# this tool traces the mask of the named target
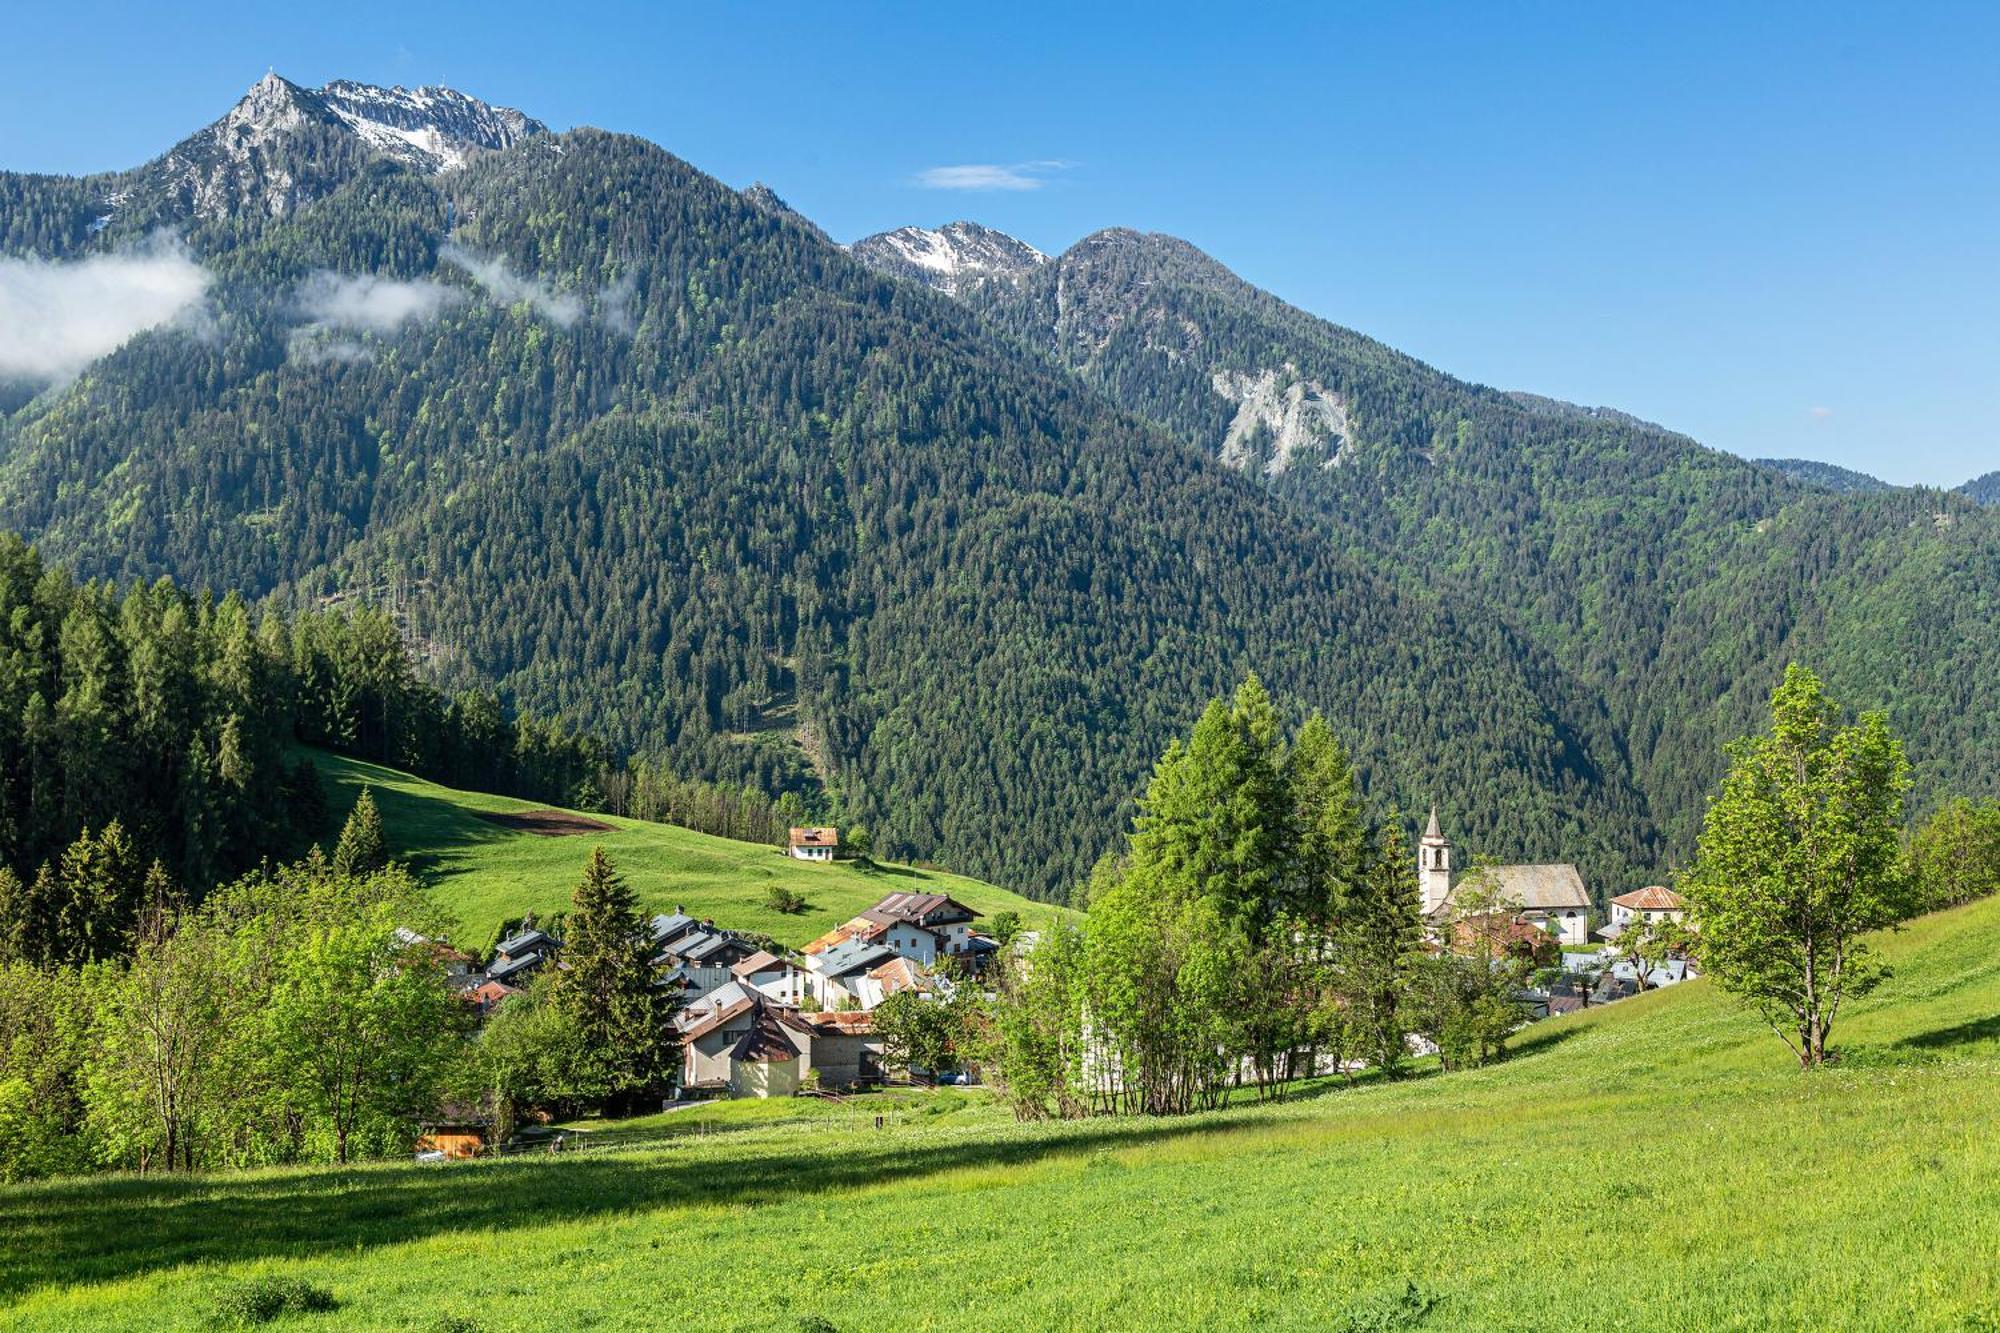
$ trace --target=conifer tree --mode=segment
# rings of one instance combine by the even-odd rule
[[[1394,1073],[1406,1057],[1409,1015],[1404,1012],[1405,999],[1421,936],[1414,868],[1399,816],[1392,814],[1379,832],[1364,874],[1343,918],[1336,946],[1342,980],[1340,986],[1357,1042],[1373,1064]]]
[[[675,1007],[671,992],[659,985],[651,964],[651,943],[632,891],[601,846],[593,849],[572,899],[561,955],[562,966],[550,988],[551,1000],[568,1011],[580,1035],[581,1065],[570,1082],[580,1095],[605,1100],[629,1100],[660,1090],[672,1077],[677,1040],[671,1022]]]
[[[1368,857],[1367,834],[1352,761],[1323,716],[1315,711],[1300,730],[1286,759],[1285,782],[1291,797],[1297,842],[1284,905],[1307,923],[1321,930],[1330,928],[1357,887]]]
[[[347,819],[337,840],[332,859],[332,868],[336,874],[344,876],[360,876],[382,869],[388,864],[388,857],[380,815],[370,789],[364,787]]]

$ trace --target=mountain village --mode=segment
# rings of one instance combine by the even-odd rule
[[[928,1082],[977,1080],[977,1070],[890,1069],[874,1014],[891,996],[908,995],[923,1003],[948,1000],[959,985],[976,987],[1003,948],[1031,955],[1038,932],[1008,930],[1005,941],[977,928],[981,914],[943,893],[894,892],[795,951],[676,908],[648,920],[658,984],[673,990],[681,1004],[675,1020],[682,1060],[672,1106],[711,1098],[838,1094],[880,1087],[900,1077]],[[1417,881],[1427,949],[1471,951],[1497,940],[1506,952],[1540,964],[1519,997],[1527,1021],[1551,1018],[1612,1002],[1698,975],[1684,951],[1666,946],[1646,957],[1619,944],[1648,929],[1683,922],[1686,906],[1675,892],[1657,884],[1609,898],[1609,917],[1601,922],[1578,868],[1569,863],[1460,866],[1434,807],[1418,846]],[[453,984],[483,1018],[518,995],[542,968],[563,966],[559,936],[529,922],[497,942],[485,967],[454,953]],[[486,1117],[459,1115],[448,1132],[426,1137],[423,1155],[470,1156],[487,1148]],[[790,830],[785,854],[800,863],[825,865],[844,854],[836,828],[798,827]],[[1433,1055],[1436,1049],[1413,1037],[1412,1053]]]

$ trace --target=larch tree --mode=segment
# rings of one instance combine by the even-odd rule
[[[1361,1054],[1388,1073],[1399,1071],[1407,1054],[1407,1035],[1412,1026],[1406,998],[1420,952],[1422,936],[1414,858],[1403,835],[1400,817],[1392,814],[1380,831],[1335,939],[1341,997],[1354,1044]]]
[[[1732,765],[1708,809],[1695,860],[1681,887],[1692,908],[1703,970],[1759,1011],[1807,1069],[1826,1062],[1831,1034],[1844,1002],[1874,988],[1887,974],[1869,950],[1866,934],[1899,920],[1908,907],[1898,843],[1910,766],[1884,715],[1874,711],[1843,727],[1839,710],[1813,672],[1794,663],[1773,696],[1771,731],[1732,746]]]

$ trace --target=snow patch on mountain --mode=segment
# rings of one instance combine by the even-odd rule
[[[961,296],[980,285],[994,281],[1012,281],[1048,262],[1048,257],[1028,244],[999,231],[968,221],[957,221],[935,229],[909,226],[863,238],[850,246],[851,254],[878,271],[924,284],[951,296]]]
[[[546,132],[546,126],[515,109],[494,106],[447,87],[384,88],[338,79],[317,91],[330,111],[374,148],[420,168],[438,172],[461,167],[479,152],[503,150],[533,135]]]
[[[1217,368],[1211,380],[1215,392],[1239,406],[1225,435],[1220,455],[1224,464],[1247,471],[1257,467],[1270,476],[1281,474],[1296,462],[1318,461],[1331,468],[1343,463],[1351,435],[1346,401],[1319,381],[1303,377],[1296,366],[1288,363],[1280,370],[1266,369],[1256,374]]]
[[[131,175],[137,189],[174,201],[175,209],[201,217],[222,217],[247,209],[279,217],[328,192],[352,172],[355,154],[340,152],[341,140],[355,144],[364,156],[386,157],[418,171],[437,173],[460,168],[479,153],[503,149],[546,131],[545,125],[513,109],[493,106],[446,87],[386,88],[339,80],[317,90],[304,88],[272,73],[259,80],[224,117],[181,142],[159,161]]]

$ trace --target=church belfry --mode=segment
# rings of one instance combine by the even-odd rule
[[[1433,804],[1428,824],[1418,846],[1418,878],[1421,911],[1428,916],[1446,901],[1451,888],[1452,845],[1442,832],[1436,808]]]

